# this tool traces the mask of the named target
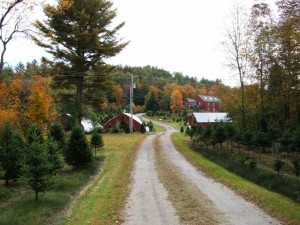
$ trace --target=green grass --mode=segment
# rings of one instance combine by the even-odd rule
[[[183,126],[183,122],[175,122],[171,120],[166,120],[162,118],[164,117],[160,116],[151,116],[151,117],[146,115],[145,113],[143,116],[144,117],[150,120],[160,122],[165,124],[168,125],[172,126],[174,128],[179,131],[182,126]],[[156,128],[154,129],[158,132],[162,132],[167,131],[163,128],[164,127],[158,126],[162,128],[162,131],[158,130]],[[185,129],[187,128],[185,127],[184,127]],[[157,126],[159,125],[154,125]]]
[[[67,223],[68,225],[77,224],[118,224],[122,223],[122,211],[125,206],[125,203],[129,193],[130,176],[137,150],[139,145],[146,136],[141,134],[128,135],[112,134],[104,135],[105,150],[100,153],[106,158],[106,160],[102,172],[84,194],[75,204]]]
[[[105,147],[97,152],[97,158],[91,167],[84,169],[73,169],[69,166],[65,166],[64,171],[58,175],[54,177],[53,184],[45,193],[40,193],[38,202],[35,201],[35,194],[27,185],[25,181],[20,180],[6,187],[3,182],[0,185],[0,225],[16,225],[65,224],[68,220],[68,224],[87,224],[88,221],[98,221],[92,224],[117,224],[114,222],[121,219],[121,210],[123,209],[128,192],[128,185],[130,181],[130,172],[132,168],[136,151],[139,144],[146,136],[141,134],[128,135],[120,134],[105,134],[103,136]],[[89,187],[85,195],[81,196],[75,204],[71,216],[67,214],[69,208],[71,204],[76,198],[83,187],[87,185],[91,181],[93,181]],[[102,164],[102,172],[98,173],[99,169]],[[105,163],[103,165],[103,159],[105,159]]]
[[[50,225],[51,223],[58,224],[64,220],[63,212],[68,206],[74,195],[75,197],[80,188],[86,184],[90,178],[97,170],[102,158],[98,158],[90,168],[79,170],[72,170],[67,166],[64,171],[53,179],[53,185],[44,193],[39,193],[39,201],[35,201],[35,195],[33,191],[27,187],[26,182],[21,180],[19,182],[7,187],[2,184],[1,183],[0,194],[2,200],[0,218],[0,224],[10,225],[37,225],[45,223]],[[7,197],[2,197],[4,195]]]
[[[268,190],[262,187],[252,183],[226,170],[222,167],[210,161],[191,149],[187,146],[186,141],[187,137],[179,133],[175,133],[172,135],[172,139],[177,149],[185,156],[187,160],[210,176],[233,189],[237,193],[243,196],[248,200],[256,204],[271,215],[277,218],[282,221],[286,224],[300,224],[300,205],[292,200],[277,193]]]

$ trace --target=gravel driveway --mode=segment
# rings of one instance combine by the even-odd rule
[[[167,129],[166,132],[153,135],[149,135],[139,150],[133,173],[132,191],[130,195],[124,212],[125,218],[125,225],[158,225],[162,224],[166,225],[187,224],[207,224],[254,225],[280,224],[254,205],[248,202],[225,186],[207,177],[188,162],[174,147],[170,138],[171,133],[175,131],[172,127],[156,122]],[[194,186],[192,194],[193,198],[198,195],[201,201],[195,202],[198,206],[193,205],[191,209],[198,208],[206,208],[204,211],[208,213],[207,208],[212,208],[215,213],[218,217],[211,217],[212,223],[207,221],[210,217],[206,217],[206,223],[198,212],[199,218],[193,216],[193,220],[189,221],[183,218],[182,213],[175,210],[174,206],[178,205],[176,201],[181,197],[170,193],[170,198],[164,186],[168,187],[165,179],[159,180],[159,176],[157,171],[161,171],[162,163],[168,163],[165,168],[170,168],[170,171],[176,171],[177,177],[182,175],[182,179],[178,179],[169,185],[169,187],[179,182],[186,182],[185,186],[179,184],[180,187]],[[161,153],[155,155],[155,148],[158,139]],[[156,157],[161,157],[163,154],[167,160],[156,159]],[[172,172],[169,179],[173,179]],[[184,192],[189,190],[181,190]],[[184,201],[189,201],[185,198]],[[175,207],[179,210],[181,208]],[[160,163],[158,166],[157,161]]]

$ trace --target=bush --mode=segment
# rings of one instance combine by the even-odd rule
[[[180,130],[181,133],[185,132],[184,131],[183,125]]]
[[[94,131],[92,135],[90,143],[94,148],[95,158],[96,156],[96,154],[97,148],[102,147],[104,145],[101,133],[99,133],[96,131]]]
[[[78,166],[84,166],[91,163],[92,161],[92,154],[89,148],[86,138],[86,137],[80,126],[75,126],[72,130],[71,136],[68,142],[65,153],[65,160],[69,165]]]
[[[280,159],[275,159],[273,164],[275,171],[277,171],[278,176],[280,171],[282,169],[285,164],[285,161],[284,161]]]

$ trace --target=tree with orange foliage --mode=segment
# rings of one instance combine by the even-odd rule
[[[179,90],[180,90],[183,96],[183,98],[195,98],[196,92],[195,88],[189,84],[187,84],[183,86],[179,86]]]
[[[122,103],[123,95],[123,89],[122,89],[120,84],[116,85],[114,85],[113,88],[113,95],[114,101],[119,107]]]
[[[1,82],[0,85],[0,129],[2,129],[4,124],[9,124],[14,127],[18,125],[20,116],[20,98],[19,98],[21,90],[21,83],[20,79],[14,79],[9,85],[5,82]]]
[[[161,92],[161,90],[152,85],[149,87],[149,90],[146,96],[145,97],[145,102],[147,102],[151,96],[152,94],[153,93],[156,99],[157,99],[159,95]]]
[[[35,123],[42,127],[47,127],[51,119],[55,118],[55,110],[54,110],[51,97],[48,95],[46,86],[45,82],[42,82],[38,77],[37,80],[32,86],[31,89],[31,95],[26,99],[28,100],[27,109],[25,113],[25,115],[28,124]]]
[[[171,96],[171,102],[170,109],[173,111],[179,111],[183,106],[183,98],[181,92],[178,90],[177,90],[173,92]]]

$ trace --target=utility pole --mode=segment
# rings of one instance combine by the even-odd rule
[[[131,73],[131,78],[130,93],[130,115],[131,113],[130,122],[130,133],[133,134],[133,108],[132,110],[133,104],[133,76]]]

